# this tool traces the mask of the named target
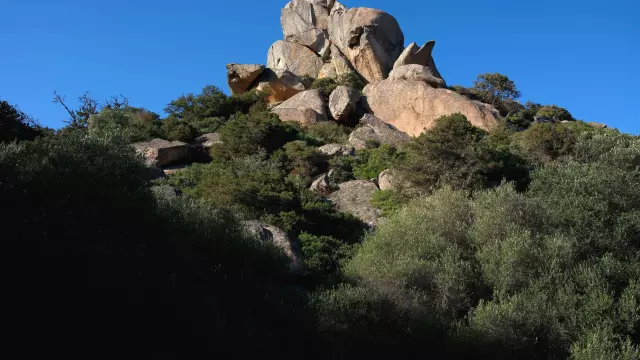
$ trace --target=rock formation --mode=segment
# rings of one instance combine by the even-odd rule
[[[246,221],[243,223],[245,232],[251,236],[257,237],[260,241],[272,243],[278,248],[282,250],[284,254],[288,257],[290,261],[289,268],[291,273],[299,275],[303,270],[302,260],[297,246],[284,231],[277,227],[265,224],[259,221],[254,220],[252,221]]]
[[[378,188],[373,182],[362,180],[356,180],[340,184],[337,191],[332,193],[328,198],[335,206],[337,210],[353,215],[371,227],[376,227],[381,211],[373,207],[371,201]]]
[[[349,144],[358,150],[365,149],[367,146],[367,142],[372,141],[381,144],[391,145],[396,147],[410,141],[411,137],[374,116],[366,113],[360,121],[361,126],[352,132],[349,138]]]
[[[162,167],[170,164],[187,162],[189,157],[189,145],[179,141],[175,141],[171,142],[163,139],[154,139],[150,141],[134,143],[133,146],[138,154],[143,155],[148,166]]]
[[[492,106],[474,101],[446,89],[446,82],[437,69],[433,56],[435,41],[430,40],[420,47],[414,42],[404,48],[404,35],[396,19],[384,11],[364,7],[348,9],[335,0],[292,0],[283,7],[280,19],[284,39],[277,40],[269,49],[266,66],[231,64],[227,66],[229,85],[233,94],[239,94],[254,89],[264,92],[266,100],[283,121],[294,121],[307,125],[331,119],[341,122],[354,120],[366,112],[378,118],[376,125],[364,124],[352,134],[349,144],[359,149],[365,147],[368,139],[384,143],[401,143],[410,138],[403,133],[414,136],[432,127],[435,119],[441,116],[461,112],[474,125],[487,130],[496,124],[499,115]],[[332,78],[339,82],[346,74],[356,74],[368,83],[361,98],[356,90],[339,86],[330,96],[328,100],[309,90],[314,79]],[[389,128],[379,123],[394,125]]]

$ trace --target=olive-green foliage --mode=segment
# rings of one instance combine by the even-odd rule
[[[333,121],[327,121],[308,126],[303,129],[304,133],[309,137],[315,140],[319,145],[324,144],[343,144],[347,142],[350,133],[352,129]]]
[[[247,113],[245,114],[238,114],[220,129],[220,134],[223,144],[216,144],[211,151],[213,159],[227,159],[240,156],[254,154],[258,153],[261,149],[269,153],[281,148],[287,143],[298,139],[299,135],[299,126],[281,122],[276,115],[265,111]]]
[[[570,121],[574,120],[574,119],[570,112],[563,108],[559,107],[555,105],[550,105],[548,106],[543,106],[539,108],[536,115],[538,116],[552,119],[557,122],[562,121]]]
[[[35,122],[34,120],[14,106],[5,101],[0,101],[0,142],[7,142],[17,140],[33,140],[38,136],[42,135],[43,131]]]
[[[486,73],[484,74],[480,74],[474,82],[473,90],[480,98],[484,102],[491,104],[495,104],[499,101],[512,100],[519,98],[521,95],[514,82],[504,75],[497,73]]]
[[[5,299],[15,312],[4,317],[4,324],[14,329],[24,329],[24,323],[39,324],[26,338],[21,334],[15,337],[15,343],[28,353],[64,351],[69,354],[88,354],[99,348],[102,353],[181,354],[190,353],[215,355],[229,351],[239,354],[275,356],[304,343],[294,339],[305,330],[295,326],[296,306],[287,300],[292,289],[284,259],[273,247],[246,236],[234,215],[188,200],[169,203],[157,202],[146,184],[147,170],[121,134],[106,131],[98,135],[76,132],[47,141],[0,145],[0,218],[3,224],[3,253],[12,255],[2,262],[12,271],[11,279],[4,282],[4,289],[12,295]],[[64,346],[71,337],[79,342],[72,347]],[[234,347],[238,342],[246,345],[242,350]],[[35,342],[43,346],[34,348],[26,345]]]
[[[391,166],[400,156],[396,148],[386,144],[384,144],[376,148],[370,149],[365,149],[358,151],[355,158],[354,157],[352,167],[355,178],[359,179],[368,180],[373,178],[377,178],[380,173]]]
[[[326,284],[337,281],[335,277],[340,271],[342,263],[353,255],[354,245],[345,243],[333,237],[327,236],[318,236],[303,232],[298,237],[301,245],[301,249],[305,270],[309,273],[310,281],[319,284]]]
[[[339,86],[338,82],[335,79],[331,78],[322,78],[314,81],[312,85],[312,89],[315,89],[320,90],[325,98],[328,98],[333,91]]]
[[[120,130],[128,134],[132,141],[143,141],[155,138],[164,138],[165,132],[162,128],[163,124],[158,115],[144,109],[127,106],[115,108],[111,107],[106,107],[96,114],[90,116],[88,123],[88,128],[90,131],[97,132],[115,130]],[[180,140],[178,137],[171,140]]]
[[[319,89],[327,99],[331,94],[337,87],[341,85],[353,88],[359,91],[362,91],[366,85],[366,83],[357,73],[353,72],[349,72],[340,76],[336,79],[332,78],[324,78],[315,80],[312,85],[312,89]]]
[[[390,216],[394,214],[404,206],[409,201],[409,197],[397,191],[377,191],[374,195],[371,201],[372,205],[378,209],[382,210],[384,216]]]
[[[511,124],[517,127],[525,129],[529,127],[534,121],[539,109],[543,106],[532,102],[527,102],[523,109],[518,109],[520,110],[510,112],[506,117],[506,121]]]
[[[536,123],[524,131],[514,135],[514,146],[531,162],[538,165],[549,163],[558,159],[569,156],[573,153],[573,149],[581,132],[593,130],[587,126],[576,123],[566,124],[544,123]]]
[[[428,313],[439,318],[449,330],[449,341],[460,344],[475,356],[487,358],[511,358],[534,359],[560,358],[637,359],[640,340],[640,242],[640,171],[637,165],[640,148],[639,139],[607,130],[583,132],[577,139],[569,161],[551,163],[535,171],[528,192],[518,192],[512,184],[504,184],[494,189],[476,192],[471,198],[466,192],[444,188],[425,198],[416,199],[380,225],[375,233],[369,235],[354,257],[345,267],[345,274],[358,285],[358,290],[385,294],[392,304],[402,304],[402,299],[416,299],[411,313]],[[343,315],[340,325],[357,333],[354,323],[366,315]],[[335,299],[325,298],[329,304],[349,303],[351,295],[334,292]],[[410,319],[405,319],[407,328],[414,326]],[[379,316],[376,310],[370,308],[371,316]],[[395,313],[391,305],[387,314]]]
[[[436,120],[435,126],[430,130],[425,132],[404,147],[405,155],[396,163],[395,167],[404,179],[420,190],[428,193],[445,185],[461,189],[476,190],[498,185],[504,180],[515,181],[520,189],[525,188],[528,181],[528,164],[503,143],[495,142],[495,137],[487,136],[486,132],[471,125],[463,115],[455,114],[450,116],[444,116]]]
[[[338,77],[337,81],[339,85],[342,85],[353,88],[359,91],[362,91],[366,85],[365,81],[358,73],[354,72],[348,72]]]

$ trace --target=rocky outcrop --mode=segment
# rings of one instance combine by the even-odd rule
[[[360,121],[360,127],[353,131],[349,138],[349,144],[358,150],[367,148],[367,142],[372,141],[376,142],[380,144],[385,144],[397,147],[411,140],[411,137],[397,129],[393,126],[370,114],[365,114]]]
[[[344,145],[338,144],[328,144],[318,148],[319,152],[325,155],[329,158],[344,156],[351,156],[355,155],[355,148],[351,146]]]
[[[300,77],[307,76],[313,78],[317,77],[324,64],[320,56],[305,46],[295,43],[279,40],[270,47],[268,54],[267,67],[276,70],[276,69],[287,70]]]
[[[310,125],[328,120],[324,99],[320,90],[309,90],[297,94],[281,104],[273,108],[272,111],[278,115],[282,121],[289,122],[297,122],[303,125]]]
[[[433,49],[435,45],[435,41],[431,40],[420,48],[419,49],[415,42],[411,43],[401,54],[394,64],[394,70],[402,66],[414,64],[428,67],[434,76],[444,80],[437,69],[435,62],[432,55]]]
[[[409,65],[404,65],[394,69],[389,75],[389,79],[394,80],[400,80],[419,81],[427,83],[430,86],[436,88],[443,88],[447,86],[444,80],[436,76],[432,73],[431,69],[422,65],[413,64]]]
[[[404,36],[396,19],[392,16],[380,10],[367,8],[355,8],[345,11],[336,11],[330,16],[329,25],[329,38],[365,80],[372,82],[383,80],[391,70],[396,60],[404,49]]]
[[[330,13],[334,4],[334,0],[293,0],[286,5],[282,10],[281,17],[281,24],[285,41],[297,43],[308,47],[317,53],[321,55],[328,50],[329,46],[328,31],[328,21]]]
[[[256,89],[264,92],[267,94],[265,100],[269,103],[275,103],[288,100],[288,99],[301,92],[306,90],[306,87],[302,79],[298,76],[289,71],[280,69],[273,70],[271,69],[265,69],[264,73],[255,81],[257,82]]]
[[[258,77],[263,73],[265,69],[264,65],[252,64],[253,65],[231,64],[227,64],[227,74],[228,84],[233,95],[237,95],[246,92]]]
[[[433,127],[435,120],[444,115],[451,115],[457,113],[464,114],[472,124],[480,128],[488,130],[498,122],[498,117],[491,107],[482,105],[452,91],[445,89],[435,89],[425,82],[393,79],[389,79],[378,83],[367,85],[363,91],[367,105],[371,113],[400,130],[412,136],[417,136],[427,129]]]
[[[133,145],[137,153],[144,156],[146,163],[150,166],[155,166],[160,167],[176,163],[184,163],[189,161],[189,145],[185,143],[177,141],[172,142],[161,139],[154,139],[150,141],[134,143]]]
[[[261,241],[271,243],[283,251],[290,261],[289,268],[291,273],[298,275],[302,273],[303,267],[301,257],[297,246],[284,231],[274,226],[268,225],[256,220],[252,221],[245,221],[244,226],[245,230],[248,235],[256,237]]]
[[[343,122],[347,121],[352,114],[356,111],[358,100],[359,102],[361,96],[359,92],[352,88],[344,86],[338,86],[331,94],[329,100],[329,107],[331,115],[336,121]]]
[[[355,180],[338,185],[338,190],[329,196],[329,200],[333,203],[337,210],[353,215],[371,227],[375,227],[382,212],[372,206],[371,201],[375,192],[379,190],[375,184],[369,181],[359,180]]]

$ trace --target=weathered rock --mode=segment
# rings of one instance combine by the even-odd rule
[[[146,163],[150,166],[155,166],[160,167],[175,163],[188,162],[189,158],[189,145],[179,141],[175,141],[171,142],[163,139],[154,139],[150,141],[134,143],[133,145],[137,153],[142,155],[146,159]]]
[[[329,38],[341,51],[364,79],[370,82],[380,81],[386,77],[404,48],[404,36],[395,18],[381,10],[366,8],[354,8],[347,11],[336,11],[330,16],[329,25]]]
[[[344,86],[339,86],[330,94],[329,107],[331,114],[335,120],[342,122],[348,120],[349,116],[356,110],[357,104],[361,96],[359,92],[352,88]]]
[[[152,192],[157,199],[169,201],[174,201],[181,197],[182,197],[182,192],[177,188],[173,187],[169,185],[161,185],[159,186],[154,186],[151,188]]]
[[[587,122],[586,124],[592,127],[597,128],[604,129],[608,127],[606,124],[595,122]]]
[[[272,111],[278,115],[282,121],[288,122],[289,121],[297,122],[303,125],[311,125],[320,122],[327,121],[327,118],[325,102],[320,90],[309,90],[297,94],[288,100],[273,108]]]
[[[435,88],[443,88],[447,86],[443,79],[436,77],[428,67],[422,65],[412,64],[409,65],[405,65],[398,67],[391,71],[389,75],[389,79],[394,80],[422,81]]]
[[[328,144],[318,148],[319,152],[325,155],[329,158],[332,158],[342,156],[351,156],[355,155],[355,148],[351,146],[344,145],[338,144]]]
[[[432,52],[435,45],[435,41],[431,40],[420,48],[419,49],[415,42],[411,43],[401,54],[394,64],[394,69],[407,65],[414,64],[425,66],[429,68],[434,76],[444,80],[438,70],[432,55]]]
[[[287,70],[298,76],[309,76],[316,79],[324,64],[321,57],[304,45],[279,40],[270,47],[268,54],[267,67],[271,69],[278,69]]]
[[[330,78],[335,79],[338,77],[335,66],[331,61],[330,63],[328,63],[324,64],[318,75],[318,79]]]
[[[275,103],[287,100],[300,92],[305,91],[306,87],[302,79],[298,76],[289,71],[280,69],[266,69],[263,73],[257,80],[256,90],[268,93],[265,99],[268,103]]]
[[[330,177],[325,173],[318,178],[314,181],[310,187],[310,190],[321,195],[328,195],[334,190],[334,186],[332,186]]]
[[[349,144],[358,150],[365,149],[368,141],[372,141],[397,147],[411,140],[411,137],[405,133],[400,131],[393,126],[370,114],[365,114],[360,121],[361,126],[352,132],[349,138]]]
[[[288,236],[284,231],[274,226],[268,225],[255,220],[253,221],[245,221],[244,224],[245,230],[248,235],[257,237],[261,242],[269,242],[281,249],[290,260],[289,268],[291,273],[296,274],[301,274],[303,269],[301,257],[296,244]]]
[[[308,47],[317,53],[322,54],[328,49],[329,45],[328,35],[327,31],[329,14],[334,1],[329,0],[293,0],[286,5],[282,10],[281,17],[281,25],[283,30],[284,38],[287,42],[292,42],[301,44]]]
[[[205,148],[209,149],[214,146],[212,145],[218,144],[222,144],[221,135],[217,132],[213,133],[210,133],[204,134],[195,139],[195,143],[200,145],[204,147]]]
[[[227,72],[228,84],[233,95],[241,94],[247,91],[257,78],[264,72],[265,68],[263,65],[254,64],[250,65],[232,64],[227,64]]]
[[[388,79],[378,83],[367,85],[363,91],[368,108],[372,114],[402,131],[412,136],[418,136],[424,131],[434,126],[436,119],[444,115],[451,115],[457,113],[463,114],[475,126],[487,130],[497,124],[498,118],[489,105],[481,105],[459,94],[447,89],[436,89],[423,82],[403,80]]]
[[[349,61],[336,45],[331,45],[331,64],[334,66],[337,78],[341,77],[347,74],[356,72],[352,65]]]
[[[331,8],[330,12],[330,16],[332,16],[335,14],[343,14],[349,9],[338,1],[335,1],[333,6]]]
[[[375,184],[369,181],[361,180],[355,180],[338,185],[338,190],[330,195],[329,199],[335,206],[337,210],[351,214],[370,226],[375,228],[379,216],[381,215],[381,211],[372,206],[371,201],[375,192],[379,190]]]
[[[391,170],[387,169],[380,173],[378,177],[378,185],[380,189],[380,190],[385,191],[394,190],[395,188],[395,177]]]

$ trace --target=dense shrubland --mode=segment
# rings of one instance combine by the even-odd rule
[[[90,101],[73,110],[69,126],[55,134],[39,127],[18,109],[0,101],[0,212],[9,278],[6,288],[12,311],[6,322],[28,350],[35,343],[50,352],[68,351],[71,338],[78,353],[129,352],[180,355],[184,354],[295,356],[318,358],[358,358],[368,356],[521,359],[640,359],[640,138],[583,124],[560,107],[516,103],[519,92],[507,77],[485,73],[471,89],[454,88],[457,92],[496,105],[506,119],[489,132],[474,127],[460,114],[440,118],[433,129],[399,147],[372,143],[352,156],[327,157],[318,150],[319,145],[346,142],[351,128],[329,122],[306,128],[282,122],[268,110],[257,92],[231,98],[211,86],[198,95],[185,95],[169,104],[166,119],[117,99],[102,105]],[[314,178],[333,169],[336,183],[357,179],[370,180],[388,168],[400,180],[397,189],[377,192],[371,200],[386,216],[373,232],[354,217],[335,210],[327,200],[308,189]],[[150,180],[149,173],[129,142],[154,138],[188,140],[208,132],[218,132],[222,142],[211,148],[212,163],[193,165],[160,180]],[[283,229],[298,244],[306,272],[296,276],[288,274],[284,254],[247,234],[240,221],[258,219]],[[177,187],[185,196],[171,201],[155,196],[150,187],[161,184]],[[315,84],[328,92],[333,84]]]

